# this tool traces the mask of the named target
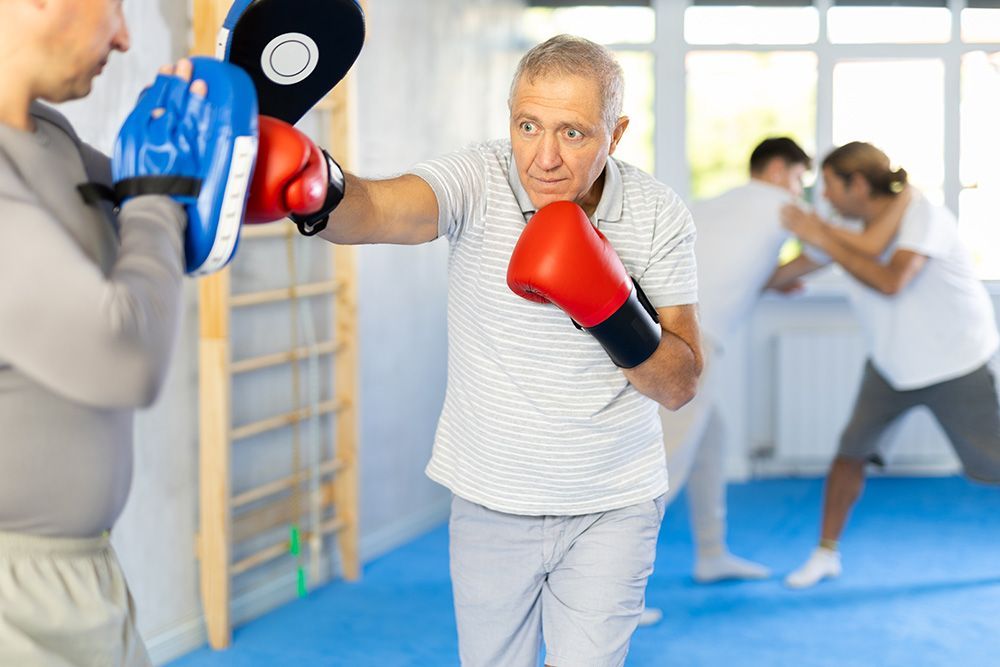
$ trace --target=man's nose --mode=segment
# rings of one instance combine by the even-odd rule
[[[123,13],[119,15],[119,26],[113,38],[112,45],[113,48],[122,52],[128,51],[130,47],[130,34]]]
[[[535,159],[536,163],[542,168],[546,170],[554,169],[561,165],[560,145],[557,137],[549,133],[545,133],[540,140],[539,149]]]

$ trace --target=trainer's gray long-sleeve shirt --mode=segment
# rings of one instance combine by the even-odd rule
[[[109,159],[80,142],[65,119],[52,110],[37,104],[32,110],[37,130],[28,133],[0,124],[0,531],[71,537],[96,535],[111,527],[123,508],[131,484],[133,409],[151,404],[165,376],[178,325],[183,273],[183,230],[187,220],[183,209],[168,197],[144,196],[128,201],[115,219],[108,206],[86,204],[76,187],[91,180],[110,181]]]

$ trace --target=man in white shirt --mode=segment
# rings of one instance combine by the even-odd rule
[[[717,405],[719,385],[717,362],[727,340],[750,313],[775,268],[781,247],[790,234],[780,225],[780,208],[802,194],[802,177],[812,164],[809,156],[794,140],[784,137],[764,139],[750,155],[750,181],[713,198],[694,203],[691,208],[698,235],[695,246],[699,286],[699,305],[707,367],[696,399],[677,412],[660,411],[672,484],[667,497],[668,501],[679,492],[690,475],[687,491],[696,546],[694,580],[707,583],[728,579],[759,579],[770,575],[766,567],[732,556],[725,545],[725,464],[724,435]]]
[[[866,335],[869,358],[852,416],[841,437],[840,448],[826,479],[820,544],[804,565],[787,577],[786,584],[797,589],[810,586],[841,573],[838,542],[850,510],[863,491],[865,463],[884,465],[886,454],[882,435],[895,420],[917,405],[926,405],[942,426],[970,478],[987,483],[1000,483],[1000,414],[993,375],[987,365],[1000,343],[991,302],[974,270],[970,253],[959,239],[954,215],[913,191],[904,208],[896,206],[906,185],[906,171],[891,168],[886,155],[869,144],[853,142],[833,151],[823,162],[824,194],[836,211],[844,217],[859,219],[866,225],[894,206],[902,210],[895,238],[870,253],[844,242],[843,232],[814,215],[792,206],[783,210],[783,221],[793,233],[843,267],[852,278],[852,301]],[[782,268],[773,284],[780,285],[819,267],[823,261],[805,254]]]
[[[731,555],[726,544],[726,488],[724,431],[717,404],[719,388],[718,362],[726,341],[749,314],[775,269],[781,246],[790,235],[780,223],[780,208],[802,194],[802,177],[812,164],[809,155],[793,140],[784,136],[762,140],[750,154],[750,181],[707,200],[696,202],[690,206],[697,231],[695,246],[705,368],[696,398],[676,412],[660,409],[671,484],[666,496],[667,504],[686,486],[696,552],[693,576],[700,584],[735,579],[764,579],[771,573],[765,566]],[[659,609],[646,608],[639,624],[651,625],[663,617]]]

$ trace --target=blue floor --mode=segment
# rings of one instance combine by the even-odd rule
[[[1000,667],[1000,489],[978,486],[959,478],[904,479],[872,478],[846,532],[842,546],[844,575],[808,591],[788,591],[777,576],[765,582],[697,585],[690,578],[690,537],[683,499],[668,509],[661,535],[656,570],[647,590],[647,604],[664,609],[664,620],[657,626],[636,631],[627,666],[872,667]],[[204,648],[172,663],[171,667],[307,665],[377,665],[381,667],[444,667],[458,664],[448,573],[446,528],[442,527],[366,566],[361,584],[334,583],[235,631],[233,648],[216,654]],[[765,562],[781,575],[798,565],[813,547],[822,488],[820,480],[772,480],[733,485],[730,491],[730,544],[736,553]]]

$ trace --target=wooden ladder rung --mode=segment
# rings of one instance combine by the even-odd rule
[[[289,553],[289,542],[285,540],[255,553],[232,564],[230,570],[233,575],[237,575]]]
[[[276,221],[272,223],[244,225],[241,229],[241,236],[245,238],[255,239],[294,236],[298,234],[297,230],[291,221],[286,218],[281,221]]]
[[[313,346],[298,347],[289,351],[249,358],[234,362],[230,366],[230,372],[234,375],[253,371],[301,360],[314,355],[340,354],[346,346],[335,341],[326,341]]]
[[[324,281],[320,282],[300,284],[278,289],[244,293],[230,296],[229,303],[231,307],[236,308],[291,300],[297,298],[304,298],[338,293],[343,287],[343,283],[339,281]]]
[[[285,414],[250,423],[232,430],[230,436],[232,441],[243,439],[294,424],[314,416],[313,409],[309,407],[303,407]],[[319,404],[316,415],[328,414],[336,414],[348,406],[346,401],[331,400]]]
[[[244,573],[253,568],[269,562],[289,553],[290,545],[289,540],[284,540],[279,543],[272,545],[261,550],[232,564],[230,568],[231,574],[235,576]],[[320,534],[325,535],[338,532],[346,526],[346,522],[338,518],[333,518],[321,524],[320,529]],[[311,538],[312,532],[303,531],[300,538],[305,541]]]
[[[234,496],[231,501],[231,508],[236,509],[292,488],[298,483],[308,478],[306,471],[298,473],[255,487]],[[324,476],[334,474],[344,469],[345,463],[338,459],[334,459],[322,462],[317,468],[319,475]]]
[[[271,531],[279,527],[301,522],[304,515],[310,511],[314,503],[309,493],[299,496],[292,494],[270,502],[261,507],[245,512],[233,519],[231,536],[234,544]],[[325,483],[318,486],[316,503],[321,514],[326,514],[325,510],[334,506],[335,494],[332,483]]]

